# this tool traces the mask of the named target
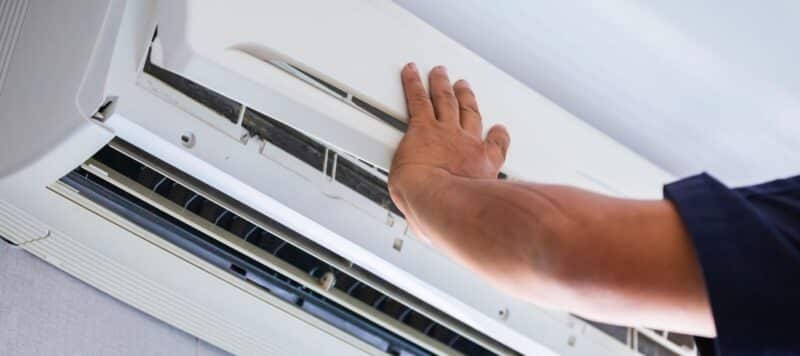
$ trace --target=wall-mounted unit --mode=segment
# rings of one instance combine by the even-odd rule
[[[388,1],[227,1],[197,0],[60,2],[11,0],[2,3],[0,47],[0,140],[0,236],[124,302],[235,354],[309,354],[628,355],[647,348],[678,354],[692,353],[662,333],[594,325],[566,313],[541,309],[508,296],[417,239],[387,194],[386,179],[394,147],[407,127],[398,74],[402,64],[414,60],[423,70],[445,62],[454,77],[467,76],[477,91],[489,125],[501,121],[516,134],[503,179],[525,179],[572,184],[614,195],[657,198],[659,185],[671,178],[663,171],[587,125]]]

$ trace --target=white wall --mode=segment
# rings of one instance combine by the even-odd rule
[[[212,346],[143,313],[89,286],[22,250],[12,248],[0,240],[0,355],[23,355],[28,356],[49,355],[115,355],[212,356],[226,354]]]
[[[790,0],[764,1],[713,0],[707,1],[658,0],[646,1],[615,0],[595,1],[506,0],[500,1],[473,0],[394,0],[399,4],[513,76],[599,129],[676,175],[685,175],[707,170],[731,184],[745,184],[800,172],[800,72],[800,49],[797,45],[799,2]]]

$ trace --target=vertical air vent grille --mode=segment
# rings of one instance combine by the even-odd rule
[[[361,110],[400,131],[407,131],[408,124],[370,104],[358,97],[335,85],[321,79],[317,76],[311,74],[297,67],[286,62],[275,60],[266,60],[266,62],[285,71],[295,77],[313,86],[329,93],[349,105]]]

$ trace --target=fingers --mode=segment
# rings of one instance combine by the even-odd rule
[[[458,102],[456,98],[445,68],[444,66],[437,66],[429,73],[429,80],[430,94],[437,120],[444,123],[452,123],[457,125],[458,121]]]
[[[469,134],[479,138],[482,133],[482,120],[478,108],[476,99],[467,81],[463,80],[457,81],[453,87],[455,95],[457,99],[459,108],[459,115],[461,127]]]
[[[501,125],[496,125],[491,128],[487,134],[485,141],[489,158],[497,168],[501,167],[504,162],[510,143],[510,137],[505,127]]]
[[[409,116],[409,125],[413,125],[415,120],[434,120],[435,118],[432,104],[428,95],[422,83],[417,69],[414,63],[408,63],[403,69],[401,73],[401,78],[403,85]]]

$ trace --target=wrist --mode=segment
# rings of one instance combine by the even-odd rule
[[[396,168],[390,173],[388,184],[390,194],[395,203],[408,216],[416,205],[429,205],[434,203],[437,195],[441,193],[449,187],[452,186],[452,182],[455,177],[444,169],[424,166],[409,166]]]

